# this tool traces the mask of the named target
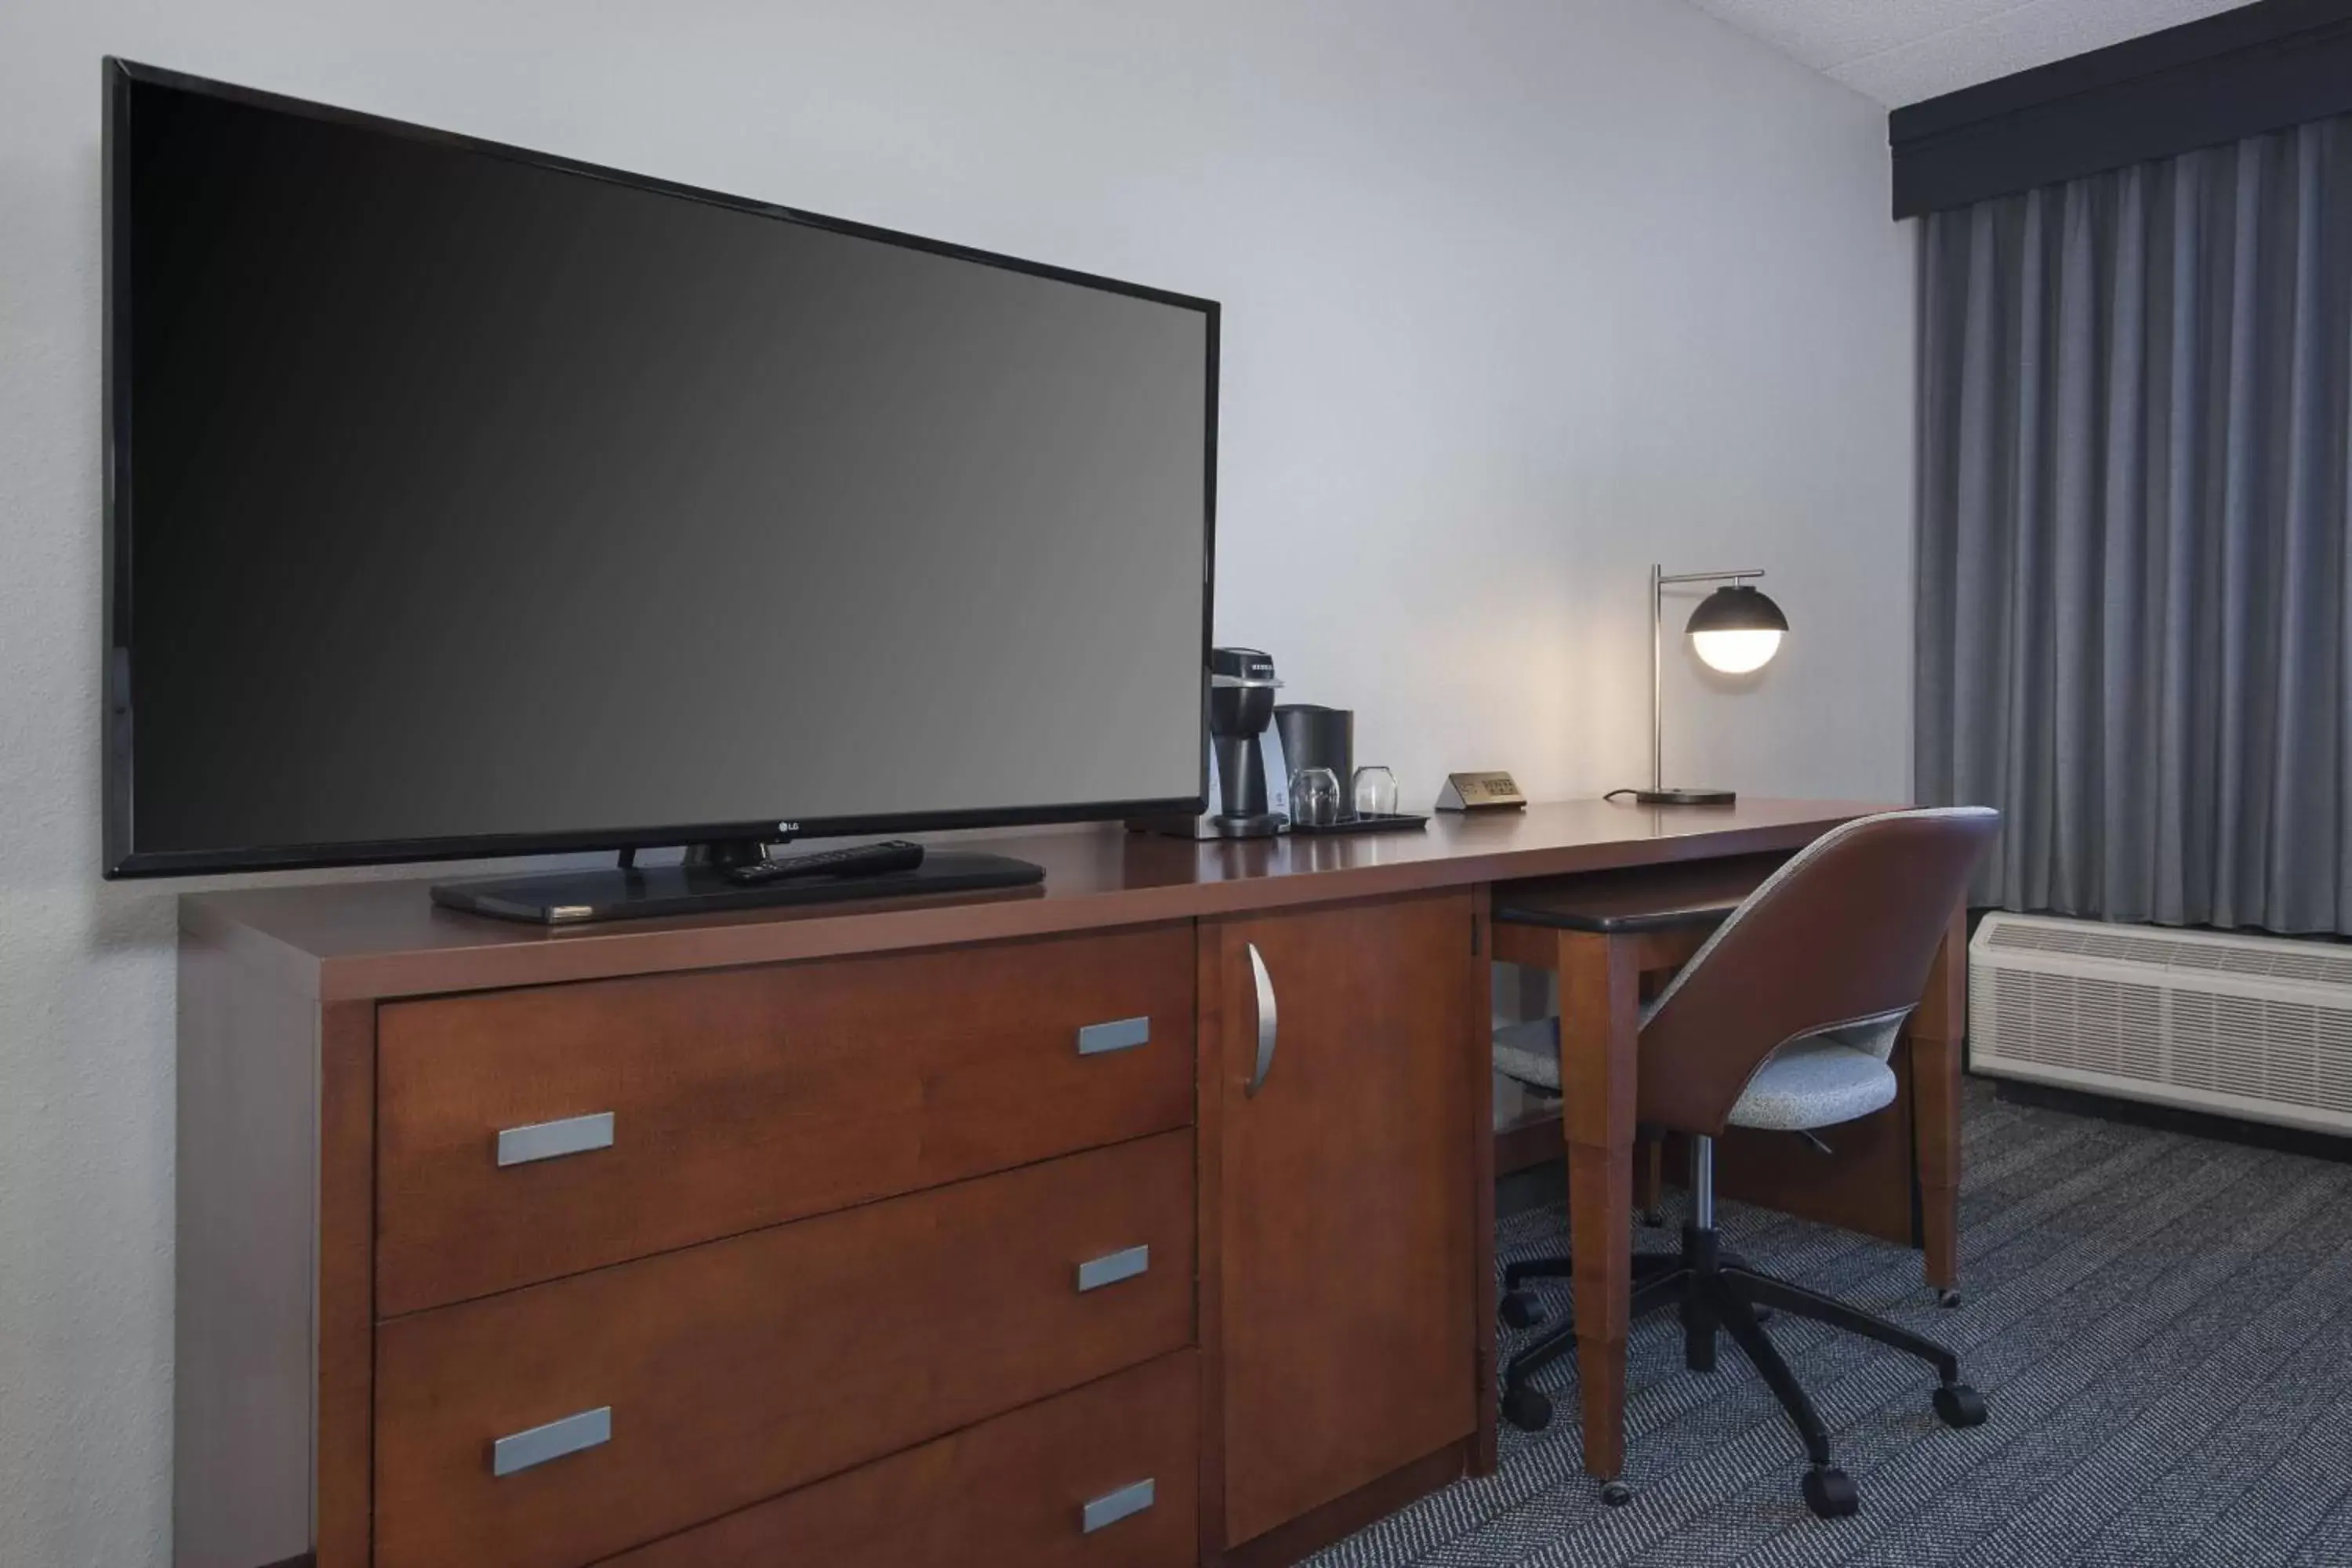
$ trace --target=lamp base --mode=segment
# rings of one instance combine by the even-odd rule
[[[1633,791],[1637,805],[1732,806],[1737,804],[1736,791],[1705,788],[1650,789]]]

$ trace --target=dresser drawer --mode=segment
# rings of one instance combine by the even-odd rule
[[[379,1011],[377,1304],[388,1317],[1189,1124],[1193,1110],[1193,956],[1189,925],[796,965],[627,979],[384,1005]]]
[[[1186,1350],[610,1560],[605,1568],[773,1568],[783,1563],[891,1568],[971,1568],[982,1563],[1038,1568],[1191,1568],[1197,1561],[1197,1358]]]
[[[1176,1131],[388,1321],[377,1328],[375,1568],[572,1568],[1183,1347],[1193,1341],[1193,1148],[1190,1131]]]

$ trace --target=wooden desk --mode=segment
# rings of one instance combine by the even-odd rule
[[[1622,1470],[1624,1378],[1637,1131],[1634,1124],[1641,1005],[1788,856],[1774,853],[1503,884],[1491,890],[1496,958],[1557,972],[1559,985],[1560,1135],[1567,1159],[1585,1469],[1601,1479]],[[1891,1058],[1900,1086],[1894,1104],[1840,1131],[1831,1153],[1795,1150],[1789,1137],[1732,1128],[1718,1141],[1717,1189],[1724,1194],[1924,1247],[1927,1282],[1946,1289],[1957,1288],[1958,1020],[1966,910],[1955,910],[1920,1007]]]
[[[1043,864],[1045,883],[1018,894],[754,912],[551,931],[439,910],[414,880],[194,893],[181,900],[174,1549],[181,1562],[371,1568],[766,1563],[793,1542],[856,1539],[891,1560],[1238,1568],[1291,1562],[1496,1457],[1489,900],[1494,884],[1791,851],[1870,805],[1751,800],[1732,810],[1665,810],[1587,801],[1435,821],[1424,833],[1199,845],[1094,827],[996,837],[989,847]],[[1633,963],[1578,949],[1568,984],[1580,1015],[1631,1016]],[[1589,1131],[1579,1180],[1624,1192],[1623,1142],[1605,1118]],[[1279,1049],[1267,1063],[1259,963],[1280,989]],[[1070,1263],[1112,1269],[1107,1288],[1073,1287]],[[1079,1503],[1102,1503],[1114,1522],[1081,1537]]]

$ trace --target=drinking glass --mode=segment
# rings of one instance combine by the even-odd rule
[[[1340,814],[1340,788],[1333,770],[1324,767],[1307,767],[1295,772],[1290,780],[1289,801],[1293,824],[1312,826],[1330,826],[1338,821]]]
[[[1396,815],[1398,797],[1396,780],[1390,769],[1380,765],[1365,765],[1355,770],[1352,782],[1352,795],[1355,812],[1359,816],[1387,816]]]

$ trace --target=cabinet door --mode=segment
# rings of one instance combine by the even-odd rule
[[[1484,1014],[1473,991],[1473,900],[1466,893],[1378,901],[1203,925],[1204,982],[1213,979],[1221,1153],[1215,1198],[1218,1236],[1224,1542],[1237,1545],[1465,1436],[1475,1426],[1471,1074],[1465,1067]],[[1274,1026],[1261,1076],[1261,970]]]

